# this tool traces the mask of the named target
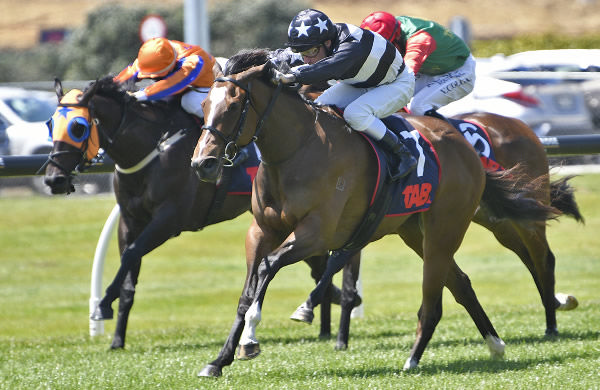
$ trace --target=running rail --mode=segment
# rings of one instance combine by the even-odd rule
[[[102,296],[102,277],[108,245],[119,220],[120,214],[119,206],[115,205],[107,219],[102,230],[97,244],[92,267],[89,305],[90,315],[94,311]],[[595,154],[600,154],[600,133],[591,135],[573,135],[542,137],[540,139],[548,155],[559,156]],[[43,173],[37,173],[47,160],[47,155],[33,155],[29,156],[0,156],[0,177],[29,176]],[[114,163],[106,156],[102,162],[94,164],[82,174],[93,173],[109,173],[114,171]],[[94,321],[90,319],[89,324],[90,336],[97,336],[104,333],[104,321]],[[363,317],[363,305],[353,311],[353,317]],[[362,289],[362,282],[358,287]]]

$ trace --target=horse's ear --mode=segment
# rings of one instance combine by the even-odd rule
[[[224,76],[223,71],[219,62],[220,61],[215,61],[215,63],[212,69],[214,77],[215,78],[222,77]]]
[[[88,106],[88,103],[91,98],[95,93],[98,86],[98,80],[97,80],[91,84],[85,91],[79,100],[79,103],[83,106]]]
[[[64,95],[61,81],[57,78],[55,78],[54,83],[55,81],[54,86],[55,90],[59,103],[60,101]]]

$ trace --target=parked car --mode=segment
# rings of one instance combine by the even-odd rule
[[[600,80],[600,50],[566,49],[568,50],[544,50],[519,53],[509,56],[496,55],[490,58],[477,59],[477,77],[473,93],[440,109],[441,114],[452,115],[475,111],[487,111],[521,119],[531,127],[538,136],[600,133],[600,128],[591,111],[589,100],[584,93],[583,86],[585,80],[596,79]]]
[[[52,148],[52,142],[45,122],[52,116],[57,106],[56,94],[51,92],[30,90],[10,87],[0,87],[0,155],[19,155],[48,154]],[[82,193],[95,193],[103,191],[110,191],[112,179],[110,174],[96,174],[92,175],[81,175],[79,183]],[[14,178],[2,178],[0,186],[26,185],[41,193],[49,193],[49,189],[43,182],[43,177],[37,175],[36,177]],[[3,145],[3,133],[7,142]]]

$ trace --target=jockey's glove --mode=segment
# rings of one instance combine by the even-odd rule
[[[134,97],[139,101],[144,101],[148,99],[144,90],[140,90],[130,94]]]
[[[291,84],[295,82],[297,77],[293,74],[285,74],[277,70],[275,70],[274,76],[273,80],[277,83],[287,84]]]

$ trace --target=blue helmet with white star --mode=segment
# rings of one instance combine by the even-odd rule
[[[312,9],[307,9],[298,13],[292,20],[288,29],[288,39],[287,46],[291,47],[294,51],[303,51],[319,45],[328,40],[333,40],[337,33],[336,29],[334,25],[327,15],[320,11]]]

